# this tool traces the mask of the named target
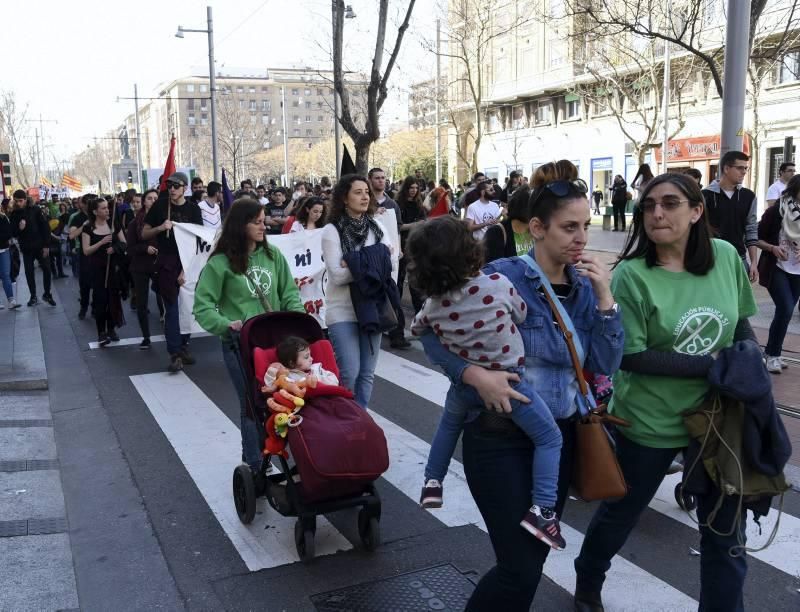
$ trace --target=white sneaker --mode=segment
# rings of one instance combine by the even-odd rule
[[[778,358],[782,369],[787,369],[788,367],[788,365],[782,357],[780,357]]]
[[[775,374],[779,374],[782,372],[782,368],[781,361],[780,357],[767,356],[766,364],[768,372]]]
[[[8,302],[8,307],[10,310],[14,310],[20,307],[21,305],[13,298],[11,298]]]

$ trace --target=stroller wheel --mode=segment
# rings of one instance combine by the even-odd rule
[[[315,534],[314,530],[305,525],[302,519],[299,518],[295,524],[295,531],[294,531],[296,547],[300,560],[304,562],[309,562],[314,559],[315,553]]]
[[[697,500],[695,496],[690,493],[681,491],[681,484],[680,482],[676,484],[674,492],[675,500],[680,508],[686,511],[691,511],[696,509],[697,505]]]
[[[255,515],[256,507],[256,503],[255,484],[253,474],[249,466],[245,465],[238,465],[234,471],[232,485],[233,497],[239,519],[244,524],[248,524],[252,522]]]
[[[360,537],[365,550],[370,551],[374,551],[380,544],[380,527],[378,518],[372,515],[367,508],[362,508],[359,513],[358,518],[358,528]]]

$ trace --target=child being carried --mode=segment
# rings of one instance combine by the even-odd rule
[[[524,379],[524,344],[517,326],[526,319],[526,303],[506,277],[496,273],[487,276],[480,271],[483,261],[483,247],[472,236],[463,222],[447,217],[441,217],[427,222],[437,238],[434,245],[419,232],[409,237],[406,250],[409,278],[422,293],[429,296],[411,326],[412,334],[418,336],[432,330],[445,348],[472,364],[488,369],[509,371],[518,374],[521,381],[513,387],[532,401],[528,404],[511,399],[511,419],[534,443],[533,463],[532,506],[520,523],[523,528],[555,549],[562,550],[566,544],[561,534],[559,520],[555,512],[562,437],[551,411],[535,390]],[[448,393],[443,413],[431,446],[420,503],[425,508],[436,508],[442,506],[443,480],[464,425],[467,409],[484,405],[474,388],[458,384]]]

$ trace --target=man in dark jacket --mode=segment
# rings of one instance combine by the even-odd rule
[[[49,257],[50,230],[47,219],[39,208],[32,204],[23,190],[18,190],[13,193],[15,208],[11,215],[13,234],[18,240],[25,270],[26,279],[30,294],[29,306],[38,305],[34,264],[37,260],[42,271],[44,287],[43,300],[52,306],[57,305],[50,292],[51,288],[51,273]]]
[[[740,151],[730,151],[725,153],[720,161],[720,178],[702,190],[705,202],[705,211],[715,236],[732,244],[736,249],[743,261],[751,282],[758,282],[757,255],[758,229],[757,200],[754,192],[741,186],[749,169],[749,156]]]

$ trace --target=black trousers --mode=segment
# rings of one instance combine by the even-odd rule
[[[405,315],[401,306],[397,313],[398,326],[388,334],[390,338],[403,338],[405,327]],[[403,294],[406,272],[406,258],[401,258],[398,267],[398,275],[397,284],[401,299]],[[409,286],[412,303],[415,313],[420,311],[424,302],[423,296],[415,289]]]
[[[43,275],[44,295],[50,294],[51,288],[51,273],[49,257],[44,256],[41,249],[32,252],[26,251],[22,252],[23,263],[27,282],[30,294],[32,298],[37,296],[34,262],[38,261],[40,267]]]
[[[627,202],[619,203],[615,202],[611,205],[613,206],[614,220],[614,229],[620,229],[619,224],[621,224],[621,229],[624,231],[626,228],[626,220],[625,211],[627,206]]]
[[[137,317],[142,333],[143,338],[150,338],[150,329],[148,315],[149,294],[153,278],[152,274],[145,272],[133,272],[134,291]],[[157,302],[160,314],[164,313],[164,306],[163,301],[160,295],[156,294]]]
[[[81,310],[86,311],[90,304],[90,295],[92,283],[92,278],[89,259],[81,252],[77,255],[78,261],[78,271],[80,294],[80,306]]]
[[[61,248],[60,242],[56,243],[54,241],[51,245],[49,258],[50,260],[51,275],[57,277],[64,276],[63,267],[63,254]]]

